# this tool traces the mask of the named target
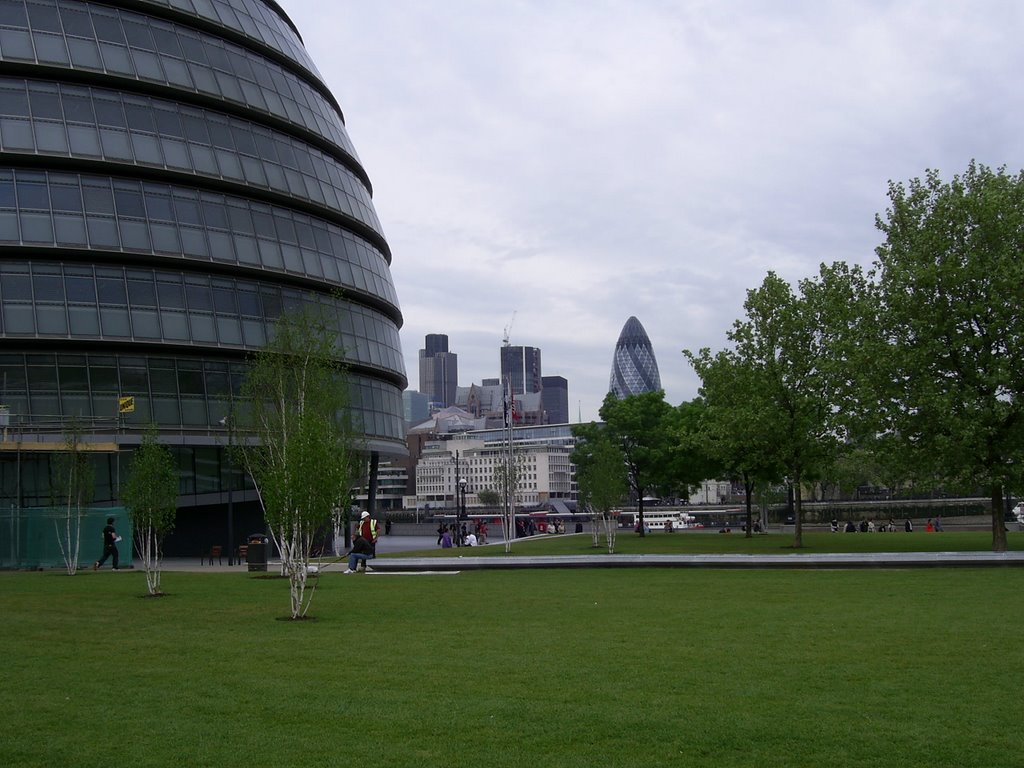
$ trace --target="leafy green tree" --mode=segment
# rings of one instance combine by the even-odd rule
[[[685,355],[701,379],[702,385],[700,392],[705,404],[696,437],[703,445],[704,451],[718,459],[727,475],[742,478],[745,493],[746,535],[751,538],[753,527],[753,495],[758,483],[776,481],[785,474],[776,446],[774,424],[770,421],[772,414],[770,403],[760,400],[765,393],[755,368],[732,351],[721,351],[713,355],[707,347],[696,354],[684,349]]]
[[[702,437],[702,425],[706,417],[707,404],[701,397],[691,401],[684,401],[670,411],[667,422],[671,441],[667,474],[659,489],[661,496],[677,496],[688,497],[691,491],[705,480],[720,478],[725,471],[723,464],[716,455],[711,452]]]
[[[737,320],[727,337],[734,343],[737,363],[755,385],[749,390],[760,413],[756,423],[762,442],[772,446],[767,465],[777,462],[784,468],[795,490],[795,529],[793,547],[802,547],[802,487],[833,460],[848,437],[854,420],[857,390],[850,367],[858,349],[857,330],[861,324],[864,310],[865,282],[860,270],[840,263],[822,267],[817,279],[800,281],[797,292],[771,271],[758,289],[748,291],[745,320]]]
[[[267,526],[281,556],[283,573],[289,578],[291,619],[305,617],[316,589],[306,590],[315,537],[331,526],[335,508],[345,508],[358,463],[358,446],[349,418],[348,381],[345,375],[342,352],[335,346],[336,335],[331,332],[324,317],[311,308],[282,315],[275,324],[273,339],[255,356],[242,386],[243,408],[237,419],[243,438],[236,441],[240,457],[252,479],[262,505]]]
[[[620,399],[610,392],[606,397],[599,412],[609,438],[619,449],[625,462],[627,479],[631,491],[635,494],[638,506],[638,532],[644,536],[644,497],[651,490],[669,482],[672,467],[674,444],[672,428],[672,407],[664,399],[664,392],[659,390],[635,395]]]
[[[502,496],[500,492],[494,489],[488,488],[477,491],[477,496],[481,504],[485,507],[495,507],[501,504]]]
[[[905,451],[937,475],[986,486],[990,492],[993,551],[1006,551],[1003,487],[1020,487],[1024,452],[1024,303],[1021,299],[1024,270],[1024,172],[1009,176],[1003,168],[993,170],[972,161],[964,174],[944,183],[933,169],[906,184],[889,183],[889,210],[875,222],[887,239],[877,250],[876,276],[879,328],[878,344],[872,348],[875,390],[887,420],[879,429],[898,438]]]
[[[593,517],[593,547],[600,547],[600,530],[604,531],[609,554],[614,553],[617,522],[611,512],[621,504],[628,491],[625,460],[619,447],[611,441],[603,425],[595,423],[573,425],[573,435],[578,440],[571,459],[576,468],[576,476],[578,487],[578,502],[582,508],[588,509]]]
[[[51,464],[53,475],[51,486],[53,493],[53,506],[63,508],[54,519],[54,524],[59,546],[69,576],[77,572],[81,541],[81,528],[85,510],[92,498],[94,487],[94,467],[83,439],[84,432],[82,424],[78,419],[71,419],[67,427],[63,451],[56,455]]]
[[[179,483],[176,463],[170,448],[157,442],[157,428],[153,424],[144,435],[141,444],[134,454],[122,492],[123,498],[133,525],[135,544],[145,571],[148,591],[151,596],[161,594],[161,581],[163,554],[163,540],[174,527],[179,491]]]

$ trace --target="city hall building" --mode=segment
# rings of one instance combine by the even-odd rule
[[[402,392],[407,384],[399,342],[400,310],[390,271],[391,254],[371,199],[372,186],[347,134],[341,108],[320,77],[291,21],[273,0],[144,0],[96,3],[73,0],[0,0],[0,509],[31,508],[52,504],[51,466],[72,418],[81,425],[97,466],[94,500],[115,505],[128,457],[148,423],[157,423],[161,441],[174,446],[182,479],[178,526],[169,554],[190,554],[199,542],[224,538],[225,490],[233,489],[240,536],[259,521],[252,492],[226,457],[229,409],[245,375],[248,356],[263,345],[280,313],[306,304],[320,307],[332,321],[349,367],[355,420],[364,434],[368,456],[404,453]]]

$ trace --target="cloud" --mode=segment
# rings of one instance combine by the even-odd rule
[[[652,339],[669,400],[693,398],[699,384],[679,350],[724,346],[726,329],[741,315],[744,296],[771,269],[790,281],[812,276],[822,261],[870,263],[880,238],[873,217],[885,209],[887,184],[938,168],[946,177],[963,170],[970,159],[1018,169],[1024,161],[1015,73],[1022,70],[1023,10],[1011,2],[670,2],[666,0],[611,0],[490,3],[471,1],[326,4],[307,0],[282,0],[345,112],[348,128],[374,185],[375,205],[394,253],[393,269],[405,320],[402,337],[410,382],[417,384],[416,355],[426,333],[447,333],[459,359],[461,384],[497,375],[502,331],[516,311],[512,342],[541,347],[544,373],[569,378],[571,411],[593,418],[607,389],[613,346],[628,315],[638,316]]]

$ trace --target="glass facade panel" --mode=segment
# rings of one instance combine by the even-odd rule
[[[397,296],[391,278],[387,257],[373,244],[330,223],[280,207],[253,203],[233,196],[204,194],[201,200],[190,189],[150,183],[142,187],[137,183],[83,175],[18,171],[10,174],[10,181],[0,181],[0,199],[19,217],[6,232],[0,226],[0,242],[32,242],[38,245],[93,245],[108,249],[201,258],[290,272],[375,297],[397,308]],[[87,218],[60,213],[56,211],[85,211]],[[287,242],[299,241],[300,249]]]
[[[222,490],[225,473],[222,451],[210,443],[224,438],[222,418],[236,410],[249,355],[265,345],[281,312],[309,306],[321,310],[348,358],[354,421],[376,445],[402,452],[401,391],[406,384],[398,333],[401,315],[390,271],[390,253],[372,205],[370,182],[352,146],[339,108],[280,8],[263,0],[149,0],[111,4],[81,0],[0,0],[0,223],[0,378],[13,422],[25,427],[75,416],[90,419],[99,431],[132,442],[154,420],[166,441],[175,442],[183,492],[201,494]],[[110,455],[96,460],[96,499],[115,495],[119,461]],[[28,461],[19,478],[40,501],[50,475],[48,457]],[[8,464],[0,461],[0,503],[9,502]],[[118,396],[133,395],[136,410],[117,419]]]

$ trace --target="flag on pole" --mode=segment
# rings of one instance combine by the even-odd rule
[[[503,397],[504,426],[508,427],[521,420],[521,414],[518,409],[515,400],[514,393],[511,389],[510,381],[506,381]]]

